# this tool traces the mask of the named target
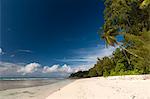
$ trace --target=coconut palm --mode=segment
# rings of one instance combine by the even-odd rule
[[[110,35],[110,33],[108,31],[106,34],[105,32],[102,36],[102,40],[103,38],[106,43],[107,48],[109,44],[110,45],[114,47],[116,46],[114,45],[119,43],[117,42],[115,37]]]
[[[122,47],[119,42],[118,43],[115,37],[116,36],[109,35],[112,33],[109,32],[104,33],[102,36],[102,40],[103,38],[106,43],[106,46],[110,45],[111,46],[115,47],[115,45],[119,45],[123,52],[127,60],[129,65],[130,65],[130,61],[125,51],[125,48]]]
[[[121,48],[127,60],[129,65],[130,65],[130,61],[127,55],[127,54],[128,53],[134,56],[139,58],[143,59],[143,58],[130,51],[127,49],[122,45],[121,46],[121,42],[120,44],[116,39],[115,36],[111,35],[111,33],[109,32],[107,32],[103,34],[101,38],[105,40],[106,44],[107,47],[109,45],[115,47],[117,45]],[[126,53],[126,52],[127,52],[127,53]]]

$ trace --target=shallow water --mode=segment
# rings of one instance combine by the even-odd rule
[[[41,78],[36,78],[32,79],[34,78],[30,78],[26,79],[28,78],[24,79],[25,78],[17,79],[19,78],[15,79],[17,78],[13,79],[9,79],[11,80],[7,79],[0,80],[0,91],[11,89],[21,88],[32,87],[37,86],[41,86],[51,84],[64,80],[65,79],[50,78],[43,78],[45,79]]]
[[[6,88],[9,90],[4,89],[1,91],[0,92],[0,99],[44,99],[54,92],[61,89],[61,88],[74,81],[75,80],[69,79],[51,79],[47,80],[45,79],[41,80],[37,79],[39,80],[27,80],[27,81],[25,80],[21,81],[23,80],[14,81],[16,80],[10,81],[6,81],[9,83],[5,83],[5,88]],[[13,83],[15,86],[12,87]],[[7,84],[8,86],[9,84],[9,89],[8,88]],[[19,85],[20,83],[20,87]],[[55,82],[52,82],[53,81]],[[4,83],[3,84],[4,86]]]

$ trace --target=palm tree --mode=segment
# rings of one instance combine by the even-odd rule
[[[109,32],[104,33],[101,38],[105,40],[106,44],[107,47],[109,45],[115,47],[117,45],[121,48],[127,60],[129,65],[130,65],[130,61],[126,53],[126,52],[136,57],[143,59],[143,58],[139,56],[134,53],[133,53],[124,47],[123,48],[123,44],[122,46],[116,39],[115,36],[111,35],[112,34],[108,31]]]
[[[122,50],[127,60],[129,65],[130,65],[130,61],[123,47],[121,46],[120,45],[119,41],[118,43],[115,37],[111,35],[110,36],[110,32],[107,32],[102,35],[102,39],[104,39],[106,43],[106,46],[110,45],[111,46],[115,47],[115,45],[119,45]]]

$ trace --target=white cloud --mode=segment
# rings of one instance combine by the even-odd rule
[[[22,72],[24,74],[32,73],[38,70],[38,67],[40,67],[40,64],[36,63],[31,63],[29,64],[28,64],[24,67],[20,67],[22,68],[17,71],[18,72]]]
[[[79,71],[80,70],[85,70],[85,68],[82,68],[85,66],[81,67],[83,66],[79,67],[72,67],[66,64],[62,65],[63,66],[59,65],[55,65],[51,66],[52,67],[46,66],[42,67],[39,63],[31,63],[26,65],[24,64],[18,64],[6,62],[0,62],[0,76],[4,77],[7,76],[24,76],[35,75],[35,77],[38,73],[39,76],[49,75],[47,76],[55,75],[64,76],[68,76],[68,74]]]
[[[73,71],[73,69],[69,66],[65,64],[62,66],[58,65],[54,65],[50,67],[46,66],[44,66],[43,71],[43,73],[51,73],[55,72],[66,73],[72,73]]]
[[[69,66],[65,64],[60,68],[59,69],[58,71],[65,73],[72,73],[73,71],[73,69]]]
[[[21,66],[17,64],[6,62],[0,62],[0,76],[5,76],[16,75],[20,75],[15,71],[19,71],[17,70],[21,69]]]
[[[4,54],[3,50],[4,49],[0,48],[0,55]]]
[[[0,48],[0,55],[2,52],[2,48]]]
[[[89,69],[89,67],[82,65],[84,66],[78,66],[72,67],[66,64],[65,64],[61,66],[59,65],[54,65],[50,67],[46,66],[43,67],[43,71],[41,72],[46,73],[55,73],[53,72],[58,73],[64,73],[62,74],[68,73],[66,74],[75,72],[80,71],[84,71]]]
[[[74,71],[72,72],[84,71],[88,70],[93,66],[91,65],[82,65],[74,67]]]
[[[54,65],[50,67],[46,66],[44,66],[43,71],[43,73],[47,73],[56,72],[58,71],[59,65]]]

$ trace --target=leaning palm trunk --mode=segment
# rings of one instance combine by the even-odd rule
[[[127,55],[126,52],[138,58],[143,59],[143,58],[134,53],[133,53],[127,49],[123,47],[120,43],[117,42],[116,44],[119,45],[123,52],[127,60],[129,65],[130,65],[130,60]]]
[[[101,37],[106,41],[106,45],[116,46],[115,45],[116,43],[119,47],[120,45],[120,47],[122,50],[127,60],[129,65],[130,65],[130,60],[127,55],[126,52],[136,57],[143,59],[143,58],[139,56],[134,53],[133,53],[125,48],[118,42],[117,41],[114,36],[111,36],[109,32],[107,32]]]
[[[138,58],[143,59],[143,58],[132,52],[125,48],[121,46],[120,45],[121,48],[130,54]]]
[[[144,59],[144,58],[132,52],[121,45],[119,46],[123,48],[121,49],[123,49],[128,53],[132,55],[137,58]]]
[[[122,50],[126,58],[129,65],[130,65],[130,61],[123,47],[120,46],[120,47]]]

